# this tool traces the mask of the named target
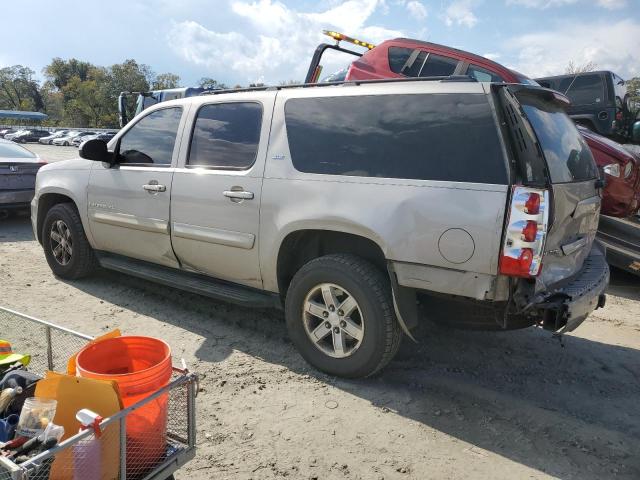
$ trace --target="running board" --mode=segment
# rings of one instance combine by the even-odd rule
[[[187,272],[142,261],[125,257],[99,253],[98,258],[100,265],[105,268],[137,277],[157,283],[226,302],[254,308],[281,308],[281,303],[278,295],[216,279],[200,274]]]

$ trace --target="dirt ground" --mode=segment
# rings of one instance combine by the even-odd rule
[[[168,340],[177,358],[182,357],[201,377],[201,391],[198,397],[198,451],[196,459],[176,474],[177,479],[423,479],[523,479],[558,478],[569,479],[640,478],[640,278],[614,270],[606,307],[592,315],[578,330],[560,340],[537,328],[501,333],[457,331],[425,323],[418,331],[418,345],[405,339],[399,355],[378,377],[360,381],[339,380],[316,372],[304,362],[287,339],[283,317],[279,311],[256,311],[224,304],[104,270],[83,281],[64,282],[52,276],[39,245],[34,241],[27,216],[0,221],[0,304],[95,336],[117,326],[126,333],[149,334]]]

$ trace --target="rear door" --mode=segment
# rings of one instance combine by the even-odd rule
[[[596,184],[598,173],[597,168],[588,145],[564,111],[562,105],[551,102],[532,90],[522,89],[516,95],[522,110],[532,128],[538,151],[542,153],[546,162],[547,178],[551,183],[550,226],[547,237],[542,271],[538,279],[537,287],[546,289],[557,282],[572,276],[580,270],[586,257],[590,252],[597,230],[601,199]]]
[[[256,92],[249,95],[236,96],[231,102],[227,96],[215,96],[192,112],[192,131],[186,137],[179,168],[174,175],[171,205],[172,215],[172,246],[183,268],[207,274],[214,277],[257,288],[262,286],[259,264],[259,245],[260,207],[266,150],[275,94],[271,92]]]

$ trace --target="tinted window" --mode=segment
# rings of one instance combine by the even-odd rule
[[[0,143],[0,161],[4,158],[35,158],[35,154],[28,150],[15,144],[7,143]]]
[[[475,79],[480,82],[493,82],[500,83],[504,82],[504,79],[498,75],[478,66],[474,65],[470,65],[467,70],[467,74]]]
[[[458,63],[458,60],[437,55],[429,54],[429,55],[420,73],[420,77],[445,76],[453,75]]]
[[[119,152],[121,157],[120,163],[149,164],[169,165],[171,161],[178,127],[182,111],[180,107],[158,110],[142,118],[129,130],[125,133],[120,142]]]
[[[371,177],[441,180],[503,184],[507,183],[507,173],[493,117],[485,95],[433,94],[429,95],[389,95],[294,99],[287,101],[285,111],[288,138],[293,164],[297,170],[309,173]]]
[[[193,132],[188,162],[192,166],[202,166],[233,169],[241,169],[248,168],[254,163],[258,147],[261,129],[262,111],[261,105],[257,103],[228,103],[205,105],[199,110]]]
[[[549,169],[552,182],[559,183],[588,180],[596,178],[597,170],[590,150],[586,142],[573,123],[561,107],[543,101],[533,95],[519,94],[518,98],[523,107],[525,113],[535,132],[544,154]]]
[[[390,47],[388,51],[388,55],[389,65],[392,72],[398,73],[402,73],[402,69],[405,64],[409,58],[413,50],[411,49],[399,47]]]
[[[411,63],[407,65],[405,69],[401,73],[409,77],[418,77],[426,58],[428,54],[424,51],[420,51]]]
[[[604,102],[604,96],[603,82],[601,76],[596,74],[583,74],[573,77],[569,77],[562,80],[559,86],[559,91],[565,93],[571,101],[573,105],[587,105]]]

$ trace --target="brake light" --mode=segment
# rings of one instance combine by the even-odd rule
[[[528,193],[528,197],[525,203],[524,208],[525,213],[533,215],[538,215],[540,208],[540,200],[541,198],[539,194],[534,192]]]
[[[522,186],[513,186],[510,208],[503,246],[499,261],[500,273],[504,275],[529,278],[537,276],[541,270],[548,224],[548,215],[549,193],[545,190],[536,189]]]

